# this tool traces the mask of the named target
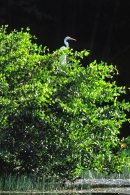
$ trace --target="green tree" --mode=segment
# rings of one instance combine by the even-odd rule
[[[120,96],[125,93],[125,87],[118,87],[114,79],[114,75],[118,74],[118,70],[112,65],[108,65],[104,62],[98,63],[95,61],[89,64],[86,68],[82,67],[81,60],[90,53],[86,50],[79,52],[74,52],[68,48],[64,50],[57,50],[50,54],[46,48],[42,48],[42,46],[38,46],[31,41],[33,37],[29,34],[29,30],[19,32],[15,30],[9,34],[6,33],[6,27],[0,28],[0,76],[1,80],[0,91],[0,108],[1,112],[0,119],[0,160],[1,164],[0,173],[17,173],[24,174],[26,173],[43,174],[49,177],[53,176],[70,179],[76,177],[79,173],[81,169],[93,169],[100,171],[112,172],[121,170],[125,163],[129,162],[129,157],[122,152],[121,143],[118,137],[122,124],[127,121],[126,112],[130,107],[130,103],[120,100]],[[59,58],[62,55],[67,55],[67,63],[64,67],[60,65]]]

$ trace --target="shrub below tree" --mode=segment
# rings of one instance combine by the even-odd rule
[[[74,52],[72,49],[58,50],[50,54],[47,49],[32,42],[33,35],[31,36],[28,29],[26,31],[22,30],[19,32],[15,30],[7,35],[6,31],[6,27],[1,27],[0,32],[0,81],[1,79],[0,89],[0,174],[32,174],[43,175],[49,177],[63,178],[70,179],[77,177],[80,171],[84,169],[93,169],[104,173],[119,172],[125,164],[129,165],[129,157],[121,146],[122,143],[118,137],[122,124],[128,121],[126,114],[130,107],[130,103],[125,101],[125,99],[121,100],[121,95],[126,93],[126,88],[123,86],[118,87],[113,77],[119,73],[116,67],[103,62],[97,64],[96,60],[85,67],[82,66],[81,61],[84,57],[88,55],[88,51],[84,50],[80,52]],[[59,61],[60,55],[67,55],[67,65],[61,66]]]

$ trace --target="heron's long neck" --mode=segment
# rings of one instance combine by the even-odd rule
[[[66,46],[67,47],[69,47],[69,44],[65,38],[64,43]]]

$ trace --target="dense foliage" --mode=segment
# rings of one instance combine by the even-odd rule
[[[0,81],[1,79],[0,89],[0,173],[17,173],[21,174],[30,173],[67,178],[75,178],[81,169],[93,169],[103,172],[108,172],[120,171],[124,164],[129,162],[129,156],[122,152],[125,148],[121,147],[122,142],[118,138],[122,124],[127,121],[126,114],[130,107],[130,103],[120,100],[121,94],[125,94],[125,87],[118,87],[114,79],[114,75],[118,73],[116,67],[102,62],[98,65],[95,61],[89,64],[86,68],[82,67],[81,60],[89,54],[86,50],[79,52],[74,52],[68,48],[61,50],[57,50],[51,54],[46,49],[31,42],[33,37],[29,34],[29,30],[19,32],[15,30],[9,34],[6,33],[6,27],[0,28]],[[63,55],[67,55],[67,63],[64,67],[60,65],[59,58]]]

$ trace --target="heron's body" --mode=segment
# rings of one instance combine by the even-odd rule
[[[64,39],[64,44],[66,45],[60,48],[60,49],[65,49],[66,47],[69,47],[69,43],[68,43],[68,40],[73,40],[76,41],[76,39],[69,37],[69,36],[65,37],[65,39]],[[61,65],[65,65],[66,64],[66,55],[64,55],[60,57],[60,63]],[[66,46],[66,47],[65,46]]]

